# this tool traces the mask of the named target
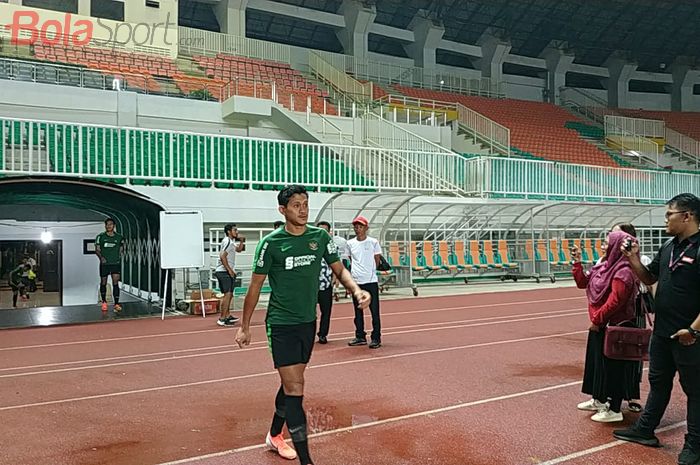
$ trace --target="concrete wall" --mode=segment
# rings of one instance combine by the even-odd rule
[[[247,119],[246,115],[236,115],[232,118],[223,119],[220,103],[134,93],[99,90],[17,81],[0,81],[0,116],[15,118],[69,122],[83,124],[135,127],[274,139],[294,139],[293,135],[284,131],[269,118]],[[449,131],[445,128],[409,125],[403,126],[432,141],[449,147],[451,142]],[[360,130],[360,123],[349,118],[329,117],[336,123],[349,133]]]

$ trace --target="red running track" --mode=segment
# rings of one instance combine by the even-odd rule
[[[383,347],[375,351],[344,344],[353,334],[352,310],[348,304],[335,305],[329,345],[316,347],[307,375],[305,405],[312,436],[310,446],[317,465],[382,464],[528,465],[535,464],[675,464],[684,434],[685,399],[677,388],[659,436],[668,447],[654,450],[615,441],[609,433],[620,425],[596,424],[574,406],[585,398],[579,391],[588,322],[583,293],[575,288],[387,301],[382,303]],[[262,324],[264,312],[255,312],[252,347],[242,350],[233,346],[234,329],[214,327],[214,319],[186,318],[126,321],[92,325],[3,331],[0,346],[0,465],[152,465],[170,463],[207,465],[292,464],[263,449],[262,442],[269,427],[278,380],[267,351]],[[626,413],[625,426],[637,416]]]

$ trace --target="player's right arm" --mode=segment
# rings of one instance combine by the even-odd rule
[[[101,243],[100,238],[101,240],[101,235],[96,236],[95,245],[95,253],[102,264],[106,261],[103,257],[101,253]]]
[[[253,273],[251,279],[244,301],[242,321],[241,326],[238,331],[235,339],[237,344],[241,347],[249,345],[251,340],[250,329],[250,324],[254,310],[259,300],[261,289],[266,278],[266,274],[259,274]]]
[[[250,322],[254,310],[259,300],[261,289],[268,273],[270,272],[272,264],[272,258],[268,242],[264,239],[258,243],[255,254],[253,270],[249,287],[244,302],[242,322],[237,334],[236,339],[237,344],[242,347],[250,344]]]

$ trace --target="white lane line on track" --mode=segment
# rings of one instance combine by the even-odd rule
[[[628,441],[616,440],[602,445],[576,452],[563,456],[557,457],[544,462],[539,462],[538,465],[555,465],[586,456],[605,450],[625,444],[630,444]],[[656,430],[657,433],[674,430],[683,426],[686,425],[686,421],[681,421]]]
[[[174,355],[152,359],[129,361],[82,366],[78,367],[60,368],[19,373],[6,374],[0,375],[0,379],[17,378],[36,375],[60,373],[112,367],[174,361],[178,360],[246,352],[250,351],[267,349],[267,341],[253,343],[257,346],[244,349],[235,348],[231,349],[225,346],[226,350],[184,355]],[[553,315],[539,316],[527,318],[514,319],[464,324],[455,324],[464,321],[468,322],[473,320],[466,320],[451,322],[443,322],[445,326],[397,331],[388,331],[383,333],[384,337],[388,336],[433,331],[487,326],[496,324],[503,325],[511,323],[524,322],[583,315],[585,312],[575,311],[569,311],[569,313],[557,313]],[[332,334],[333,337],[344,336],[353,336],[354,332]],[[414,327],[409,325],[395,328],[409,328]]]
[[[27,369],[32,369],[88,363],[93,363],[107,361],[154,356],[172,355],[182,353],[231,348],[236,346],[233,342],[231,344],[165,351],[150,353],[146,353],[82,360],[70,361],[15,367],[1,368],[0,372],[15,371]],[[553,311],[522,314],[514,314],[495,317],[476,318],[463,320],[441,322],[400,326],[385,328],[390,330],[394,329],[413,328],[425,326],[430,326],[454,324],[459,323],[472,323],[502,320],[506,323],[511,319],[517,317],[521,318],[526,317],[546,315],[555,315],[575,311],[581,309],[565,309]],[[332,338],[355,334],[350,332],[335,333],[328,335]],[[255,346],[262,345],[266,345],[267,341],[258,341],[250,344]]]
[[[580,385],[581,381],[566,383],[540,388],[494,397],[456,404],[434,409],[398,416],[376,421],[316,433],[308,435],[311,438],[332,435],[403,421],[411,419],[424,417],[480,405],[492,403],[551,391],[570,387]],[[158,464],[159,465],[181,465],[217,457],[225,456],[253,450],[266,448],[266,444],[257,444],[226,451]]]
[[[0,348],[0,351],[5,351],[53,347],[118,341],[165,337],[216,332],[223,332],[227,330],[223,328],[214,328],[212,329],[155,334],[98,339],[94,339],[82,341],[70,341],[64,342],[32,345],[8,347]],[[458,310],[463,310],[479,308],[488,308],[539,303],[545,303],[585,299],[585,295],[580,297],[572,297],[553,299],[511,302],[492,304],[453,307],[449,307],[401,312],[382,313],[382,317],[413,314],[420,313],[427,313]],[[333,318],[339,320],[354,319],[354,316]],[[265,325],[254,325],[250,327],[262,327]]]
[[[268,371],[245,375],[202,381],[186,383],[110,393],[40,402],[0,407],[0,411],[7,411],[27,408],[70,403],[98,399],[118,397],[135,394],[146,393],[197,386],[207,385],[238,380],[255,378],[273,375],[277,375],[277,371]],[[544,335],[526,338],[522,338],[481,343],[418,351],[381,356],[369,357],[309,366],[309,370],[360,363],[372,362],[416,356],[469,349],[549,339],[587,333],[587,330]]]
[[[166,351],[109,357],[61,362],[14,367],[0,368],[0,372],[15,371],[28,369],[32,369],[88,363],[92,363],[133,358],[139,358],[151,356],[158,356],[200,351],[209,350],[215,350],[228,348],[236,346],[232,342],[231,344]],[[516,317],[524,317],[544,315],[554,315],[573,311],[578,309],[565,309],[553,311],[522,314],[513,314],[494,317],[477,318],[464,320],[401,326],[387,328],[390,329],[395,329],[444,324],[501,320],[505,320]],[[344,332],[346,333],[334,333],[329,335],[329,337],[337,337],[354,333]],[[267,344],[265,341],[251,343],[251,345],[258,345]]]

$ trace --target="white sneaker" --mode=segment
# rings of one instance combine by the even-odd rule
[[[580,410],[591,411],[599,411],[607,408],[607,404],[600,403],[600,402],[592,398],[591,400],[577,404],[577,408]]]
[[[598,412],[591,417],[593,421],[606,423],[623,421],[623,416],[621,412],[614,412],[608,409],[603,409]]]

